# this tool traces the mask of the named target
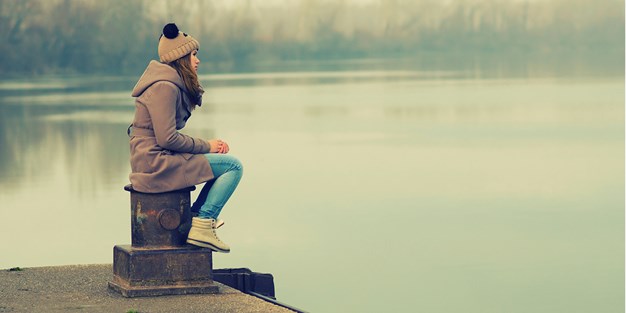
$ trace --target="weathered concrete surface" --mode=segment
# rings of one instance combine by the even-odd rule
[[[109,290],[106,283],[112,279],[112,264],[104,265],[80,265],[49,267],[26,268],[21,271],[0,270],[0,312],[134,312],[195,312],[293,312],[284,308],[245,294],[229,287],[216,282],[220,289],[220,294],[165,296],[145,298],[125,298],[120,295]]]

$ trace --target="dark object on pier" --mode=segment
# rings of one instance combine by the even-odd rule
[[[212,278],[212,250],[204,248],[200,248],[186,244],[186,238],[191,225],[190,198],[190,192],[196,189],[192,187],[169,192],[152,194],[137,192],[129,184],[123,188],[131,193],[131,228],[132,246],[126,245],[115,245],[114,250],[114,261],[113,265],[114,279],[109,284],[109,288],[121,293],[125,297],[155,296],[179,294],[218,293],[218,288]]]
[[[237,268],[235,269],[215,269],[213,272],[213,279],[221,283],[229,286],[245,293],[254,292],[270,298],[275,299],[275,292],[272,274],[252,272],[249,268]]]
[[[213,270],[213,279],[216,281],[248,294],[255,296],[261,299],[279,306],[301,313],[305,313],[305,311],[280,302],[276,300],[273,278],[272,274],[266,273],[261,273],[253,272],[247,268],[238,268],[234,269],[217,269]]]

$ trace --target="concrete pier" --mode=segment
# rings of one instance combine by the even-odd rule
[[[25,268],[19,271],[0,270],[0,312],[149,312],[153,313],[188,312],[288,312],[292,311],[238,291],[222,284],[215,282],[219,289],[218,294],[175,295],[152,297],[127,298],[107,288],[107,282],[112,280],[112,264],[104,265],[79,265],[48,267]]]

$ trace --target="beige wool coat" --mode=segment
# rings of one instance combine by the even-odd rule
[[[135,114],[130,133],[130,156],[131,172],[129,176],[132,187],[138,192],[156,193],[176,190],[202,183],[211,180],[214,176],[208,161],[203,154],[209,153],[210,147],[208,141],[200,138],[191,137],[178,132],[184,127],[191,114],[187,105],[189,101],[183,81],[175,69],[168,65],[155,61],[151,61],[134,88],[132,94],[135,99]]]

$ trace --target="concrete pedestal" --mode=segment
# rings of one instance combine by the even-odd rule
[[[163,295],[182,294],[217,293],[218,289],[212,279],[212,257],[211,250],[189,247],[165,249],[135,249],[128,245],[116,245],[114,249],[114,263],[113,268],[114,280],[108,284],[110,288],[119,292],[126,297],[157,296]]]

